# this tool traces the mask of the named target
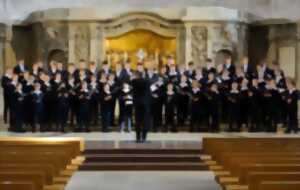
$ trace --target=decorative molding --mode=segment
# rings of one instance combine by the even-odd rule
[[[196,65],[204,65],[207,57],[207,29],[206,27],[194,26],[192,27],[191,28],[191,45],[192,49],[191,54],[193,61]]]

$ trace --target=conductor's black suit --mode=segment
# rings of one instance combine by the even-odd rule
[[[137,72],[136,77],[136,78],[132,80],[133,94],[133,105],[135,109],[135,121],[136,137],[136,141],[139,142],[145,142],[147,137],[147,133],[150,127],[151,120],[150,109],[151,96],[150,85],[150,81],[144,78],[139,74]]]

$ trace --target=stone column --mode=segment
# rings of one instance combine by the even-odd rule
[[[76,32],[75,31],[75,27],[71,24],[69,24],[69,33],[68,38],[69,36],[68,43],[68,61],[69,63],[73,63],[75,64],[75,37]]]
[[[5,31],[4,51],[4,68],[11,67],[12,67],[17,64],[15,63],[17,62],[15,53],[11,45],[12,37],[13,37],[12,26],[6,26]]]
[[[206,26],[193,25],[191,31],[192,35],[191,42],[192,50],[191,55],[192,53],[192,58],[195,64],[199,66],[205,66],[205,61],[207,57],[207,30]]]
[[[246,24],[241,23],[237,25],[238,36],[237,47],[237,64],[241,64],[240,61],[241,58],[245,56],[248,56],[248,28]]]
[[[3,55],[4,51],[5,37],[5,25],[2,26],[1,24],[0,31],[0,75],[3,75],[5,69],[4,60],[4,53]]]
[[[102,57],[106,54],[103,54],[103,41],[104,41],[103,37],[103,33],[102,29],[99,25],[98,23],[91,23],[90,26],[91,41],[90,42],[90,59],[91,61],[95,61],[99,66],[104,59],[104,57]]]
[[[98,50],[99,52],[98,44],[99,44],[97,36],[97,24],[95,23],[91,23],[90,26],[90,32],[91,36],[90,41],[90,61],[93,61],[97,63],[98,59],[98,54],[99,56]]]
[[[104,31],[103,27],[99,25],[97,29],[97,33],[98,33],[97,37],[99,46],[98,57],[99,64],[101,65],[101,64],[105,59],[106,61],[106,55],[105,44]]]
[[[185,61],[186,67],[190,61],[193,61],[192,54],[192,32],[191,28],[192,28],[191,24],[187,23],[185,25],[186,34],[185,45]]]

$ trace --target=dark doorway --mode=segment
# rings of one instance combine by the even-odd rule
[[[264,60],[267,56],[269,47],[269,41],[268,37],[269,33],[269,29],[268,26],[250,26],[249,31],[249,39],[248,50],[249,60],[250,64],[257,65],[260,61]]]

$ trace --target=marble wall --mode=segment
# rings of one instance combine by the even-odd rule
[[[105,38],[118,36],[130,31],[141,29],[149,30],[163,36],[175,37],[177,40],[177,59],[179,64],[186,64],[191,61],[198,65],[204,65],[206,58],[216,59],[219,51],[224,49],[232,51],[236,61],[243,56],[248,55],[249,50],[248,46],[249,38],[249,27],[251,26],[239,11],[219,7],[211,8],[201,8],[204,12],[198,14],[199,8],[189,7],[184,17],[180,19],[169,19],[153,13],[140,12],[136,12],[120,15],[112,19],[83,20],[84,16],[83,13],[76,9],[55,9],[44,11],[39,11],[31,14],[29,18],[21,24],[7,25],[2,27],[5,32],[2,44],[4,50],[3,62],[13,65],[19,58],[25,58],[26,64],[30,65],[37,61],[43,61],[46,67],[53,52],[58,51],[66,57],[65,62],[72,62],[77,64],[80,59],[90,60],[100,64],[105,58],[106,47],[105,46]],[[295,33],[297,28],[295,24],[286,24],[284,25],[268,25],[267,27],[270,32],[268,40],[270,43],[270,49],[268,55],[269,60],[279,59],[279,48],[292,45],[295,49],[297,45],[295,37]],[[204,17],[219,10],[219,13],[209,17]],[[202,16],[195,20],[196,16]],[[251,49],[256,48],[251,45]],[[87,11],[82,11],[87,14]],[[65,17],[69,19],[62,19]]]
[[[186,50],[186,62],[192,61],[198,65],[205,65],[205,58],[210,58],[216,61],[218,54],[218,52],[222,50],[228,50],[232,52],[236,60],[244,56],[248,55],[248,28],[246,24],[239,22],[191,22],[186,24],[187,31]]]
[[[99,64],[106,59],[105,54],[106,50],[105,43],[105,38],[119,36],[130,31],[141,29],[148,30],[163,36],[176,38],[177,42],[177,59],[179,64],[186,64],[191,61],[198,65],[204,65],[206,58],[216,59],[218,51],[225,49],[232,51],[236,58],[247,55],[247,37],[248,29],[246,23],[235,21],[195,21],[169,20],[154,14],[146,13],[132,13],[123,15],[112,20],[104,21],[99,20],[95,21],[66,21],[53,19],[52,13],[47,12],[51,19],[36,22],[25,25],[16,25],[12,26],[12,34],[11,43],[13,52],[15,52],[15,61],[24,57],[26,64],[30,65],[37,61],[43,61],[46,67],[53,52],[58,50],[64,54],[68,62],[78,63],[80,59],[84,59],[88,61],[94,61]]]
[[[268,61],[269,65],[273,60],[279,60],[282,67],[287,75],[291,77],[295,77],[296,75],[296,55],[292,52],[296,52],[297,46],[297,25],[295,24],[283,24],[281,25],[274,25],[269,27],[269,39],[270,47],[268,53]],[[292,54],[286,53],[286,49],[289,49]],[[289,57],[293,55],[293,58]]]

